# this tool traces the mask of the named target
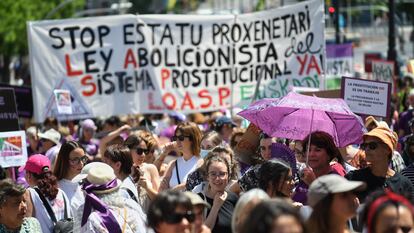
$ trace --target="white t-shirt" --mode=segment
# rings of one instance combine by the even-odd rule
[[[172,175],[169,182],[169,187],[171,188],[176,186],[179,184],[185,183],[189,174],[194,171],[197,167],[197,163],[200,158],[201,157],[193,156],[188,160],[186,161],[182,158],[184,157],[180,157],[176,160],[177,164],[174,161],[173,165],[174,167],[172,171]],[[178,182],[177,171],[177,165],[178,163],[178,174],[180,182]]]
[[[130,190],[133,194],[135,196],[136,200],[140,200],[139,199],[137,188],[133,182],[131,177],[129,175],[127,178],[122,181],[121,189],[126,189]],[[127,198],[131,198],[128,192]]]
[[[41,226],[43,233],[52,233],[54,224],[53,223],[37,192],[32,188],[28,188],[32,199],[34,211],[34,216],[39,222]],[[66,207],[67,218],[72,217],[70,205],[67,197],[65,193],[60,189],[59,189],[58,193],[55,199],[51,201],[45,197],[52,209],[58,221],[65,218],[64,217],[65,205],[64,201],[66,200],[66,204],[67,208]]]

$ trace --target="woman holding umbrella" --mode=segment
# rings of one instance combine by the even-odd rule
[[[295,193],[292,199],[295,201],[307,204],[307,199],[306,194],[311,183],[317,178],[324,175],[331,174],[345,175],[345,171],[343,165],[343,160],[338,149],[335,144],[332,136],[325,132],[321,131],[315,131],[306,137],[303,141],[303,149],[307,156],[308,167],[304,168],[302,174],[300,174],[300,181],[296,188]],[[332,165],[331,166],[331,162],[335,161],[339,162]],[[309,151],[307,151],[308,145],[309,143]]]

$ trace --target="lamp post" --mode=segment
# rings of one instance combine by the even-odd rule
[[[389,14],[389,25],[388,40],[388,44],[387,59],[390,61],[394,61],[396,65],[397,62],[396,60],[397,58],[396,44],[395,21],[395,5],[394,0],[388,0]]]

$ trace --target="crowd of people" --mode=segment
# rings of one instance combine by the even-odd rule
[[[241,117],[230,117],[224,112],[185,115],[177,112],[163,115],[143,115],[62,122],[49,118],[41,125],[30,126],[26,129],[28,158],[25,165],[12,172],[2,169],[0,173],[0,232],[78,232],[209,233],[339,233],[352,232],[385,233],[414,232],[414,164],[414,136],[411,131],[414,127],[412,109],[410,121],[404,120],[405,112],[399,126],[398,135],[385,121],[380,121],[371,116],[365,119],[366,132],[361,144],[338,148],[330,134],[320,131],[314,131],[301,141],[274,137],[261,133],[256,151],[250,155],[250,164],[237,155],[237,147],[245,132]]]

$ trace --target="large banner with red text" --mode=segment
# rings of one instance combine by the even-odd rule
[[[285,96],[293,86],[317,88],[323,87],[323,74],[325,59],[324,18],[322,0],[314,0],[280,8],[248,14],[234,15],[125,15],[75,19],[28,22],[28,29],[35,118],[38,123],[50,115],[65,120],[134,113],[161,113],[171,111],[179,111],[185,113],[210,111],[233,107],[243,107],[251,102],[259,78],[261,79],[257,94],[258,98]]]

